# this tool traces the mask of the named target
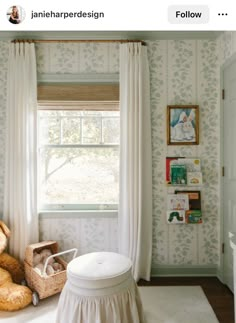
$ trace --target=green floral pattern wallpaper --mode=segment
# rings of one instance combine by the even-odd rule
[[[167,41],[156,41],[148,43],[148,49],[150,62],[151,84],[152,128],[153,160],[153,242],[153,267],[160,265],[208,265],[217,264],[218,260],[219,241],[219,197],[218,193],[219,181],[219,132],[219,102],[218,89],[219,81],[218,58],[218,48],[217,41],[197,40],[171,40]],[[174,188],[167,188],[165,184],[165,156],[196,157],[201,158],[204,183],[202,190],[203,225],[167,225],[166,220],[166,194],[173,192]],[[166,106],[174,104],[197,104],[200,108],[200,144],[196,146],[166,146]]]
[[[45,73],[66,74],[89,73],[118,73],[119,69],[119,44],[113,43],[106,44],[100,43],[69,43],[71,44],[63,43],[43,43],[37,45],[37,59],[38,73],[42,74]]]
[[[215,265],[219,264],[219,240],[220,224],[219,203],[220,157],[219,153],[220,79],[220,67],[236,50],[236,33],[228,32],[223,34],[216,40],[167,40],[147,41],[150,70],[151,93],[153,165],[153,250],[152,265],[154,269],[160,266],[188,266]],[[201,158],[204,184],[202,188],[202,201],[203,225],[167,225],[166,220],[166,194],[174,190],[165,186],[165,156],[184,156]],[[36,48],[38,73],[42,74],[49,73],[61,74],[63,80],[63,74],[92,73],[119,73],[119,46],[115,44],[62,44],[57,44],[38,44]],[[72,221],[65,218],[56,220],[49,218],[40,219],[41,239],[57,239],[62,250],[75,246],[79,248],[79,253],[101,250],[117,251],[117,218],[79,218]],[[166,146],[166,107],[171,104],[198,104],[200,108],[200,144],[196,146]],[[6,80],[8,49],[8,42],[0,42],[0,179],[0,215],[2,211],[4,178],[4,152],[5,132]]]

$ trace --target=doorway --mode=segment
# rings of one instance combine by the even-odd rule
[[[222,200],[223,222],[223,241],[224,245],[223,266],[223,276],[224,282],[233,292],[233,252],[229,242],[229,232],[236,232],[236,56],[225,65],[223,69],[223,73],[222,77],[224,93],[222,102],[223,132],[222,144],[223,148],[222,155],[222,159],[224,167],[224,175],[222,179],[222,193],[223,195]]]

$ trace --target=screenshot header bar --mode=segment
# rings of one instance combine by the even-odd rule
[[[0,3],[0,30],[5,31],[56,31],[60,30],[69,31],[103,31],[108,30],[112,31],[123,30],[184,30],[236,30],[236,4],[232,1],[217,2],[209,0],[200,4],[196,1],[189,0],[187,4],[168,0],[163,3],[158,1],[148,0],[143,2],[131,1],[109,1],[105,0],[97,1],[93,0],[85,1],[67,1],[63,2],[49,1],[42,0],[38,2],[31,2],[23,0],[16,3],[8,0]]]

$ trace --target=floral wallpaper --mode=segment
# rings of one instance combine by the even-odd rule
[[[196,265],[201,264],[212,265],[218,263],[219,217],[218,207],[219,165],[219,140],[217,132],[219,125],[219,107],[218,88],[219,80],[217,46],[217,41],[198,40],[188,40],[166,41],[148,41],[148,48],[151,77],[152,129],[153,157],[153,267],[160,265]],[[165,158],[167,156],[196,156],[202,159],[203,174],[205,185],[202,190],[202,199],[204,220],[202,225],[192,225],[174,226],[167,225],[165,213],[166,207],[166,195],[168,191],[165,185]],[[43,73],[117,73],[119,69],[119,49],[118,45],[90,44],[62,44],[41,44],[37,46],[38,72]],[[200,146],[189,146],[171,147],[166,145],[166,104],[199,104],[200,108],[201,125]],[[93,222],[84,219],[77,221],[77,226],[71,226],[71,221],[63,219],[63,227],[59,222],[51,232],[45,229],[54,226],[54,219],[41,219],[41,236],[57,236],[56,230],[61,229],[59,240],[71,245],[77,244],[84,250],[94,250],[93,243],[103,249],[107,247],[104,238],[110,236],[109,231],[100,230],[98,225],[93,227]],[[81,227],[84,223],[88,223],[86,237],[91,241],[86,245],[85,241],[77,241],[77,229],[82,233]],[[109,219],[102,219],[100,222],[107,223]],[[68,240],[66,231],[70,232]],[[215,203],[208,203],[209,199]],[[88,247],[83,249],[83,244]]]
[[[219,181],[219,141],[217,129],[219,128],[219,99],[218,95],[219,77],[217,42],[209,40],[171,40],[167,41],[156,41],[148,42],[148,48],[150,64],[151,80],[152,133],[153,155],[153,244],[153,267],[160,265],[217,265],[219,249],[218,241],[219,237],[219,197],[218,193]],[[165,184],[165,156],[199,157],[202,162],[204,185],[202,189],[202,199],[203,225],[167,225],[166,220],[166,194],[173,192],[173,188],[167,188]],[[171,104],[197,104],[200,108],[200,144],[196,146],[166,146],[166,106]]]
[[[110,251],[114,252],[118,251],[117,248],[117,218],[108,217],[100,218],[102,217],[96,218],[74,218],[73,219],[66,217],[68,218],[50,219],[45,218],[40,221],[41,240],[45,240],[52,239],[57,241],[59,246],[60,250],[67,250],[74,247],[78,248],[78,256],[89,252],[104,251]]]
[[[155,270],[159,266],[200,266],[205,265],[214,266],[219,264],[219,234],[220,230],[219,211],[219,181],[220,177],[219,152],[219,127],[220,103],[219,99],[220,77],[220,65],[236,51],[236,33],[228,32],[223,34],[216,40],[167,40],[147,41],[150,70],[151,92],[153,164],[153,237],[152,266]],[[180,156],[197,157],[201,158],[204,185],[201,190],[202,198],[203,223],[199,225],[167,225],[166,220],[166,195],[174,189],[165,186],[165,156]],[[119,73],[119,46],[115,44],[94,44],[90,43],[74,44],[36,44],[38,73],[74,74],[79,73]],[[65,218],[54,219],[46,217],[40,219],[40,233],[41,239],[54,239],[58,241],[61,249],[77,247],[80,254],[92,251],[103,250],[117,251],[117,218],[82,218],[73,218],[72,226],[72,218]],[[166,146],[166,106],[171,104],[197,104],[200,108],[200,144],[196,146]],[[5,119],[7,43],[0,41],[0,80],[1,84],[0,91],[0,214],[2,211],[3,192]]]
[[[236,32],[234,31],[226,31],[228,32],[223,32],[219,38],[218,39],[220,58],[220,65],[224,64],[226,61],[228,59],[234,54],[236,53]]]
[[[69,43],[71,44],[63,43],[42,43],[37,45],[37,61],[38,73],[42,74],[45,73],[67,74],[88,73],[118,73],[119,69],[119,44],[115,43],[110,43],[106,44],[100,43]]]

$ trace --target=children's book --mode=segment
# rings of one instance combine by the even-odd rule
[[[179,157],[166,157],[166,182],[167,184],[171,184],[171,180],[170,167],[170,163],[174,160],[176,160],[177,162],[178,158]]]
[[[170,167],[172,169],[170,170],[171,176],[171,184],[174,185],[186,185],[187,183],[187,172],[186,165],[172,165],[172,163]]]
[[[185,222],[185,211],[183,210],[171,210],[167,211],[167,223],[170,224],[184,224]]]
[[[189,201],[188,194],[168,194],[167,197],[167,210],[189,210]]]
[[[187,171],[188,172],[201,172],[201,164],[200,159],[194,158],[185,158],[182,160],[178,160],[179,165],[180,163],[184,165],[186,165]]]
[[[188,195],[189,205],[189,210],[201,210],[201,195],[200,191],[189,191],[177,190],[176,189],[175,194],[186,194]]]
[[[202,223],[202,214],[201,210],[187,210],[185,214],[185,222],[189,224],[198,224]]]
[[[187,175],[187,184],[190,185],[202,185],[202,173],[200,172],[188,172]]]

